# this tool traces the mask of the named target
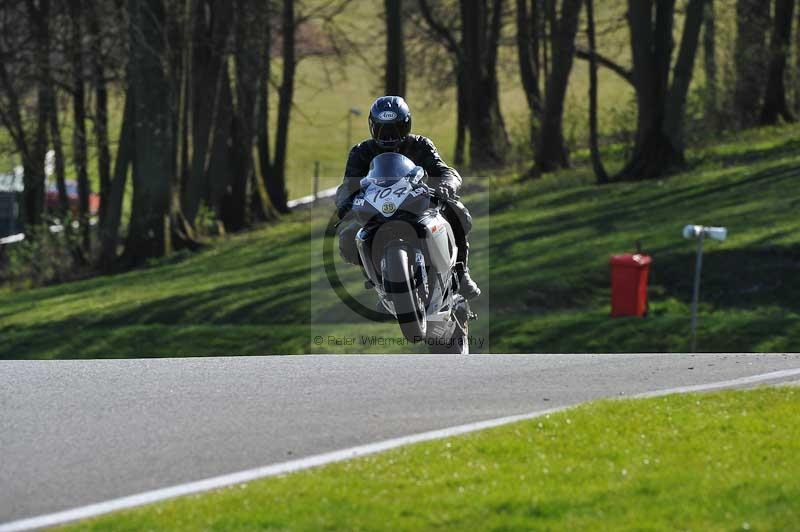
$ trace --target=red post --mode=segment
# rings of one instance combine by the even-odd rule
[[[652,261],[650,256],[639,254],[623,254],[612,256],[610,260],[612,284],[612,308],[611,317],[633,316],[642,317],[647,313],[647,291],[649,270]]]

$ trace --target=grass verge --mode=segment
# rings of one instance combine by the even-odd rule
[[[724,243],[709,242],[705,252],[698,338],[700,351],[799,351],[800,343],[800,219],[796,185],[800,172],[800,148],[794,127],[754,130],[692,152],[690,169],[664,180],[596,186],[589,168],[582,166],[537,180],[523,181],[508,173],[486,178],[468,178],[466,201],[475,218],[471,264],[473,274],[485,292],[474,304],[479,317],[472,332],[487,341],[474,352],[642,352],[687,350],[694,246],[680,235],[686,223],[728,226],[730,236]],[[134,272],[29,290],[0,289],[0,358],[62,358],[276,354],[318,352],[421,352],[417,346],[364,343],[361,336],[397,338],[400,330],[395,323],[373,323],[346,312],[326,282],[319,260],[320,234],[332,213],[331,205],[288,215],[279,223],[244,234],[216,240],[205,251],[192,255],[177,255]],[[645,319],[610,319],[609,255],[633,250],[638,239],[654,259],[650,282],[650,315]],[[355,268],[342,267],[342,278],[351,291],[371,306],[373,299]],[[353,343],[315,345],[312,340],[318,336],[355,339]]]
[[[469,530],[631,530],[790,530],[800,522],[800,423],[800,387],[783,387],[707,394],[673,395],[654,399],[595,402],[549,416],[455,438],[409,446],[378,455],[109,515],[72,526],[67,530]]]

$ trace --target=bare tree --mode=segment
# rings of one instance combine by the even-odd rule
[[[230,85],[226,62],[228,43],[231,33],[233,13],[232,4],[226,0],[199,0],[190,22],[192,29],[191,74],[191,117],[190,121],[192,145],[190,169],[182,190],[182,210],[188,221],[193,223],[202,202],[207,202],[221,219],[220,200],[230,166],[227,150],[227,142],[230,131],[231,108]]]
[[[679,50],[670,82],[673,25],[675,10],[675,0],[628,0],[628,12],[633,60],[633,75],[636,89],[637,107],[637,130],[633,155],[620,174],[619,178],[636,180],[658,177],[685,163],[683,137],[683,119],[688,90],[691,80],[703,14],[705,0],[688,0]]]
[[[261,63],[261,46],[259,35],[262,30],[260,25],[253,24],[252,17],[258,12],[256,4],[253,0],[236,0],[234,19],[234,57],[236,81],[235,85],[236,97],[231,136],[233,155],[233,172],[231,188],[231,211],[226,217],[226,229],[236,231],[243,229],[251,224],[250,209],[253,199],[253,180],[254,168],[253,151],[255,135],[256,103],[259,87]]]
[[[476,169],[497,166],[505,161],[510,145],[500,108],[497,72],[497,58],[503,12],[503,0],[461,0],[463,74],[458,82],[463,85],[462,96],[466,105],[469,137],[470,166]]]
[[[85,11],[87,23],[87,29],[90,41],[91,61],[91,82],[93,87],[95,99],[94,130],[98,153],[97,166],[100,188],[100,203],[98,217],[101,227],[108,211],[108,200],[110,193],[111,173],[111,155],[109,143],[108,118],[108,96],[102,39],[100,27],[100,0],[91,0]]]
[[[464,164],[465,158],[465,148],[467,135],[468,105],[466,95],[467,85],[464,79],[466,75],[463,51],[456,36],[460,29],[455,22],[459,22],[457,16],[451,16],[451,24],[446,24],[433,10],[428,0],[418,0],[418,5],[423,24],[432,40],[440,45],[447,53],[450,59],[450,67],[445,74],[447,78],[455,80],[456,94],[456,137],[454,149],[454,163],[458,166]],[[426,55],[430,55],[431,51],[426,51]]]
[[[71,22],[71,36],[70,51],[72,59],[72,86],[74,126],[73,131],[73,159],[77,177],[79,204],[79,219],[81,227],[83,253],[84,257],[91,251],[91,237],[89,221],[89,200],[90,190],[87,165],[87,143],[85,123],[86,119],[84,77],[83,45],[82,41],[83,31],[83,0],[69,0],[69,10]]]
[[[517,46],[520,74],[530,115],[530,122],[529,129],[532,146],[538,135],[538,123],[541,119],[543,107],[539,76],[540,70],[540,20],[538,0],[530,0],[530,8],[528,0],[516,0],[516,12]]]
[[[563,121],[564,103],[575,50],[575,40],[582,0],[562,0],[561,15],[558,19],[555,13],[555,1],[552,2],[552,9],[549,14],[551,33],[551,69],[547,79],[542,123],[536,148],[535,162],[537,172],[547,172],[569,166],[569,156],[563,134]]]
[[[152,257],[162,256],[169,248],[169,220],[171,171],[173,167],[173,145],[170,109],[170,86],[163,66],[165,62],[165,8],[162,0],[128,0],[128,12],[130,28],[130,79],[128,91],[133,93],[134,142],[135,150],[133,161],[133,196],[131,216],[124,257],[128,264],[137,265]]]
[[[773,28],[770,40],[770,58],[766,89],[764,95],[764,100],[760,120],[761,124],[775,124],[781,118],[788,122],[793,122],[795,118],[788,105],[784,79],[787,60],[790,54],[791,46],[791,33],[795,3],[795,0],[775,0],[775,8],[773,20]]]
[[[795,77],[794,81],[795,85],[795,113],[800,116],[800,8],[797,9],[797,19],[795,35],[795,67],[794,71]]]
[[[402,0],[384,0],[385,8],[386,38],[386,60],[385,93],[392,95],[405,96],[406,86],[405,51],[403,32],[404,18]]]
[[[278,93],[279,97],[276,135],[274,157],[267,189],[273,206],[280,214],[289,212],[287,204],[286,177],[285,173],[288,144],[288,134],[294,90],[294,81],[297,63],[295,53],[295,37],[296,26],[294,4],[293,0],[283,0],[281,20],[282,42],[282,78]]]
[[[593,0],[586,0],[587,26],[587,34],[589,46],[589,72],[590,76],[589,93],[589,116],[590,146],[592,165],[598,184],[605,184],[609,182],[609,178],[601,159],[598,140],[597,111],[597,88],[598,84],[597,77],[597,57],[596,53],[594,10]]]
[[[126,91],[125,102],[113,174],[108,190],[108,196],[106,200],[107,209],[106,214],[100,223],[100,232],[101,250],[98,264],[102,271],[110,271],[117,265],[117,250],[119,243],[119,230],[121,222],[124,195],[126,187],[128,172],[133,163],[135,152],[135,141],[134,116],[135,108],[132,91]]]
[[[770,19],[769,2],[762,0],[737,0],[736,7],[737,33],[734,55],[736,74],[736,83],[734,91],[734,112],[740,127],[751,127],[757,125],[761,104],[762,90],[766,73],[764,58],[768,56],[767,52],[766,39]]]
[[[272,3],[268,1],[265,5],[263,32],[263,40],[259,51],[261,55],[260,60],[261,64],[256,115],[256,141],[260,172],[263,188],[265,193],[270,186],[271,162],[269,124],[269,86],[271,70],[272,37],[271,25]],[[272,209],[263,204],[262,209],[264,217],[271,218],[275,215]],[[263,200],[269,201],[268,197]]]
[[[51,78],[50,53],[50,34],[49,25],[50,5],[49,0],[42,0],[37,4],[31,0],[25,3],[28,23],[32,31],[34,47],[33,61],[36,92],[36,123],[32,137],[27,137],[21,111],[21,95],[11,80],[8,71],[3,67],[2,76],[11,108],[8,113],[4,113],[4,120],[15,141],[22,156],[22,163],[24,174],[24,185],[23,218],[29,229],[41,224],[44,207],[45,181],[44,161],[47,144],[47,128],[49,113],[54,112]]]
[[[718,93],[717,71],[716,48],[716,19],[714,5],[714,0],[707,0],[704,13],[703,32],[703,50],[705,81],[705,92],[704,97],[705,115],[706,121],[711,122],[713,130],[717,128],[718,110],[717,92]]]

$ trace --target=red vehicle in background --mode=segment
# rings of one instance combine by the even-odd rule
[[[77,218],[79,211],[79,197],[77,183],[73,180],[67,180],[66,185],[68,201],[70,210],[73,216]],[[46,208],[53,212],[57,212],[60,208],[60,204],[58,190],[55,183],[48,183],[46,193]],[[96,216],[99,209],[100,201],[99,195],[95,193],[90,193],[89,200],[89,212],[90,216]]]

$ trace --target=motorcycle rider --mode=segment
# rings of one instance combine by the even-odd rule
[[[403,98],[398,96],[381,96],[370,107],[369,120],[371,138],[356,145],[351,149],[347,162],[343,182],[336,192],[336,205],[339,218],[343,220],[351,209],[353,199],[360,189],[360,180],[367,175],[371,160],[381,153],[396,152],[405,156],[424,169],[429,178],[428,185],[432,187],[436,196],[446,200],[446,206],[443,210],[443,214],[452,227],[458,250],[457,263],[461,294],[469,300],[482,293],[471,277],[468,266],[469,246],[467,236],[472,226],[472,219],[466,207],[455,197],[463,181],[458,172],[444,163],[432,141],[424,136],[411,134],[411,112]],[[340,253],[347,262],[358,265],[359,259],[355,243],[355,236],[360,226],[353,221],[342,224],[339,234]]]

